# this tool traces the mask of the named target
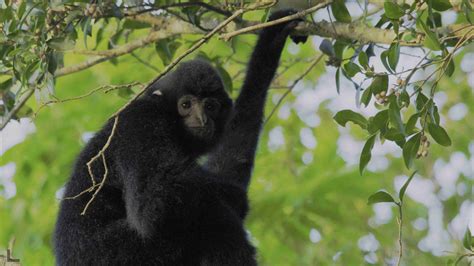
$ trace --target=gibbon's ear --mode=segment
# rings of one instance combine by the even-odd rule
[[[162,96],[164,94],[159,90],[154,90],[156,91],[152,92],[152,94],[159,96]]]

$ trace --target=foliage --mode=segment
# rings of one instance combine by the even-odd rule
[[[434,0],[405,2],[387,1],[380,6],[364,7],[361,17],[354,16],[349,2],[337,0],[322,12],[332,12],[331,23],[337,33],[314,31],[321,25],[307,17],[307,29],[326,38],[320,41],[319,50],[310,44],[299,47],[289,44],[282,58],[282,65],[274,82],[267,113],[276,113],[267,122],[262,137],[250,195],[252,209],[247,225],[258,248],[262,265],[364,264],[371,252],[357,249],[357,241],[368,232],[374,233],[382,246],[376,253],[379,258],[389,259],[398,256],[397,236],[400,229],[393,220],[381,225],[366,227],[372,213],[365,203],[391,202],[404,207],[403,220],[427,216],[427,209],[405,195],[414,174],[400,188],[397,202],[389,191],[393,177],[418,170],[418,174],[432,178],[434,163],[457,151],[469,154],[468,146],[472,143],[472,123],[443,120],[450,106],[464,102],[471,115],[474,104],[466,73],[458,70],[462,56],[473,51],[474,17],[470,1],[463,0],[453,7],[448,1]],[[16,163],[15,183],[19,191],[12,199],[0,198],[0,249],[4,249],[12,236],[17,238],[14,254],[28,265],[52,264],[51,235],[58,204],[54,196],[65,182],[74,158],[84,143],[80,140],[84,133],[97,131],[104,121],[140,91],[136,83],[146,84],[182,55],[208,60],[217,68],[229,93],[236,95],[245,71],[245,65],[256,36],[239,35],[226,42],[216,34],[197,50],[189,50],[206,33],[237,10],[248,5],[247,1],[208,1],[204,2],[156,1],[152,4],[140,1],[8,1],[0,2],[0,114],[4,118],[2,128],[9,119],[32,118],[38,131],[2,156],[2,165],[12,161]],[[361,108],[341,108],[332,113],[327,102],[315,104],[321,126],[308,124],[298,107],[302,83],[307,87],[314,85],[325,68],[319,62],[320,51],[326,56],[328,72],[333,68],[334,94],[349,95],[355,90],[354,105]],[[426,232],[417,230],[405,221],[404,236],[404,260],[414,265],[434,265],[446,260],[425,252],[419,253],[417,244]],[[345,131],[336,124],[346,128],[360,142],[357,170],[343,159],[338,139]],[[371,169],[370,164],[380,156],[381,144],[397,146],[403,158],[390,157],[390,166],[381,173]],[[270,11],[266,9],[245,13],[226,28],[225,33],[264,21]],[[464,193],[443,201],[446,221],[454,219],[461,204],[470,196]],[[404,46],[421,46],[415,66],[406,66],[403,57],[411,51]],[[472,253],[469,231],[458,246],[462,259]],[[369,32],[383,32],[392,38],[381,44],[370,40],[377,35],[367,36],[358,30]],[[305,145],[301,136],[309,130],[317,140],[318,146]],[[441,17],[448,10],[456,13],[455,25],[446,25]],[[283,131],[284,143],[273,147],[273,133]],[[323,239],[316,243],[307,236],[317,227]],[[439,90],[447,95],[448,102],[441,104],[435,100]],[[354,34],[347,36],[340,29],[349,24]],[[469,178],[463,175],[460,182],[469,184]],[[367,196],[381,187],[387,189]],[[430,139],[440,145],[430,146]]]

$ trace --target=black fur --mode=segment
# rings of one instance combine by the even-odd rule
[[[194,61],[181,64],[178,69],[151,87],[145,96],[129,105],[119,116],[118,125],[111,143],[105,153],[108,172],[105,185],[90,206],[84,216],[79,215],[92,194],[83,195],[75,200],[62,200],[54,235],[55,256],[59,265],[256,265],[256,251],[248,241],[243,222],[248,210],[247,191],[263,116],[263,109],[268,88],[277,68],[281,52],[288,34],[296,25],[296,20],[263,30],[250,60],[244,85],[234,107],[224,90],[219,76],[209,64],[201,61]],[[217,131],[213,140],[204,142],[186,134],[176,108],[176,101],[181,96],[189,93],[200,96],[210,95],[218,99],[222,106],[220,114],[216,119]],[[65,192],[65,196],[73,196],[90,187],[91,183],[86,164],[105,144],[112,128],[112,119],[87,145],[78,158]],[[97,181],[101,180],[105,169],[100,159],[93,164],[93,172]],[[208,162],[203,167],[197,164],[196,158],[209,152]],[[271,20],[287,15],[291,11],[281,11],[272,15]],[[152,93],[157,90],[162,91],[161,97]]]

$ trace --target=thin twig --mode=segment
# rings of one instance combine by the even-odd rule
[[[399,235],[398,239],[399,247],[399,254],[397,264],[397,266],[400,266],[403,254],[403,246],[402,237],[403,219],[402,206],[402,202],[398,203],[397,202],[399,213],[398,221],[399,229]]]
[[[151,12],[161,10],[166,10],[170,8],[181,7],[198,6],[222,15],[227,16],[231,16],[232,14],[231,12],[221,9],[207,3],[201,2],[183,2],[179,3],[175,3],[167,5],[158,6],[158,7],[147,5],[140,5],[128,7],[129,8],[145,8],[147,9],[142,9],[137,11],[129,12],[126,13],[125,16],[130,16],[148,12]]]
[[[88,208],[93,201],[96,197],[97,195],[103,187],[107,178],[108,174],[108,169],[104,153],[101,154],[101,155],[104,168],[104,172],[103,177],[100,183],[98,188],[95,191],[91,198],[87,203],[82,212],[81,215],[85,215],[86,212]],[[116,125],[118,117],[117,115],[114,125],[115,127]]]
[[[73,200],[78,198],[84,194],[87,193],[93,192],[100,184],[95,184],[79,193],[74,196],[68,197],[64,197],[61,199],[66,200]]]
[[[119,116],[117,115],[114,120],[110,135],[108,137],[107,141],[101,149],[95,156],[91,158],[87,164],[89,174],[91,178],[92,184],[91,189],[90,187],[90,192],[95,189],[95,191],[91,198],[87,203],[80,215],[85,215],[88,208],[97,195],[104,185],[108,175],[108,169],[105,157],[105,152],[110,145],[111,142],[116,131],[119,119]],[[102,156],[102,161],[104,168],[104,173],[102,179],[98,184],[99,186],[97,187],[97,184],[93,176],[91,165],[97,159]],[[76,198],[81,195],[77,194],[79,195],[73,196]],[[85,192],[83,190],[80,194]]]
[[[293,82],[288,88],[286,92],[280,98],[275,106],[267,117],[264,122],[264,126],[267,123],[279,107],[283,101],[289,94],[292,91],[299,81],[303,79],[321,60],[324,56],[324,54],[320,54],[306,70],[303,74],[302,74],[296,79]]]
[[[135,86],[139,86],[143,87],[144,86],[142,83],[138,82],[133,82],[128,84],[112,85],[103,85],[88,92],[88,93],[78,96],[70,98],[64,99],[60,99],[52,100],[45,102],[41,104],[33,115],[33,117],[36,117],[37,115],[43,108],[52,104],[62,103],[71,101],[78,100],[85,98],[99,91],[105,90],[104,91],[104,93],[109,93],[110,91],[125,88],[130,88]]]
[[[129,54],[133,57],[139,62],[149,68],[156,72],[159,72],[159,69],[151,64],[145,60],[141,59],[136,53],[133,52]]]

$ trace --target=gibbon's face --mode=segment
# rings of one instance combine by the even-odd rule
[[[216,137],[217,123],[221,123],[219,119],[222,107],[218,99],[210,97],[204,98],[195,96],[190,93],[179,98],[177,102],[177,110],[182,119],[182,121],[186,131],[192,136],[200,140],[209,141]]]
[[[225,126],[232,111],[233,102],[225,90],[222,80],[216,70],[212,65],[207,62],[199,60],[185,62],[180,64],[176,70],[166,75],[150,88],[150,94],[156,95],[165,100],[167,111],[172,111],[173,119],[177,119],[179,128],[177,134],[182,138],[182,143],[195,152],[202,153],[210,150],[217,144],[224,131]]]

